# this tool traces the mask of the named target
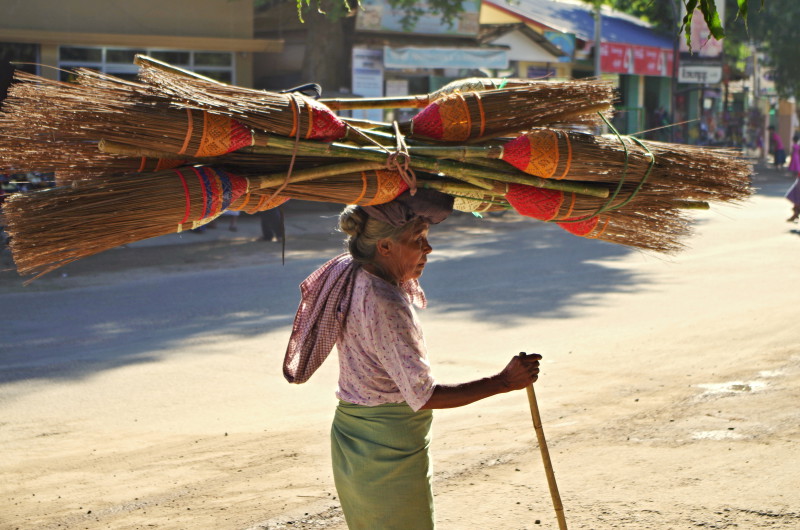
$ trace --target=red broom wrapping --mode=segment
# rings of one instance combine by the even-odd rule
[[[690,234],[689,223],[677,207],[672,207],[668,202],[657,207],[631,201],[628,205],[609,209],[605,211],[602,204],[593,212],[586,213],[586,205],[581,205],[581,210],[576,211],[576,202],[583,200],[575,195],[553,190],[546,190],[518,184],[509,184],[505,198],[517,212],[523,215],[544,221],[555,222],[562,228],[575,235],[663,253],[673,253],[682,249],[683,245],[679,240]]]

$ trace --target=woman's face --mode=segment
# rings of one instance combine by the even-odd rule
[[[393,279],[399,283],[419,278],[422,274],[427,260],[427,256],[432,250],[427,238],[430,224],[423,222],[418,222],[404,232],[395,240],[385,240],[387,244],[385,252],[381,252],[383,259],[382,267]]]

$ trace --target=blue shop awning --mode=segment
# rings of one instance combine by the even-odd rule
[[[545,26],[562,32],[575,34],[580,40],[593,41],[595,23],[593,6],[582,2],[563,2],[551,0],[487,0],[487,4],[532,23]],[[672,49],[673,43],[671,37],[657,33],[651,25],[637,18],[619,11],[604,6],[601,17],[601,27],[602,41],[606,42],[668,49]]]
[[[442,48],[420,47],[407,47],[395,48],[386,46],[384,50],[384,67],[389,68],[479,68],[502,69],[508,68],[509,64],[507,51],[503,49],[471,48]]]

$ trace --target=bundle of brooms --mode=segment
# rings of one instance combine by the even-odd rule
[[[595,123],[611,110],[611,87],[599,81],[515,83],[509,88],[481,82],[482,92],[464,82],[438,95],[414,96],[427,105],[410,123],[371,132],[340,120],[324,104],[302,95],[255,91],[207,80],[145,60],[140,83],[82,70],[75,71],[78,84],[61,83],[19,73],[0,116],[0,171],[5,167],[55,171],[64,187],[9,197],[3,211],[18,272],[38,276],[72,261],[123,244],[199,226],[231,208],[252,213],[277,206],[290,198],[351,204],[375,204],[389,201],[409,187],[431,187],[456,197],[456,208],[468,211],[512,209],[536,219],[555,223],[571,233],[647,250],[670,253],[680,250],[690,227],[686,208],[708,208],[708,202],[738,202],[749,196],[749,166],[733,152],[639,140],[618,135],[601,136],[558,129],[552,125]],[[406,147],[405,135],[417,140]]]

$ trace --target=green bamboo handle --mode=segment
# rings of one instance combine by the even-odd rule
[[[353,162],[292,171],[288,178],[288,183],[302,182],[327,177],[384,168],[384,164],[372,162]],[[281,172],[248,179],[251,183],[257,179],[255,188],[260,189],[277,187],[287,182],[287,172]]]
[[[475,185],[484,189],[492,189],[493,185],[484,181],[497,181],[522,184],[547,189],[557,190],[604,198],[609,196],[608,187],[573,181],[553,181],[526,174],[510,166],[508,172],[503,172],[493,169],[488,169],[447,160],[440,160],[419,156],[411,156],[409,163],[412,168],[435,173],[441,173]],[[314,155],[360,159],[379,162],[386,160],[386,153],[375,150],[365,149],[342,144],[307,141],[260,133],[255,135],[254,147],[242,148],[243,152],[261,153],[261,147],[276,147],[290,151],[294,150],[305,155]]]

